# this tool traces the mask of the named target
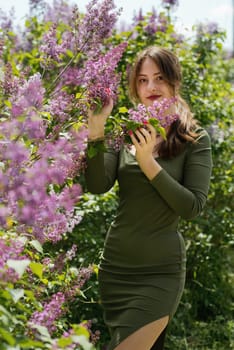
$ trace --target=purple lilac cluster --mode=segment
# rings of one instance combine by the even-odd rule
[[[86,320],[88,321],[84,321],[78,325],[82,330],[82,328],[88,331],[91,343],[94,345],[95,345],[100,338],[100,331],[97,330],[93,332],[92,329],[92,320]],[[66,346],[66,350],[73,350],[80,349],[80,344],[76,339],[76,337],[74,337],[76,334],[76,330],[72,328],[67,331],[63,333],[63,337],[66,338],[73,338],[71,344],[69,341],[69,345]],[[51,350],[61,350],[61,348],[58,343],[56,339],[51,346]]]
[[[45,107],[52,117],[54,122],[58,123],[57,125],[60,132],[60,127],[58,126],[63,126],[63,123],[69,119],[74,98],[74,96],[69,94],[65,91],[61,90],[59,90],[55,92],[55,93],[50,99],[47,106]],[[53,133],[55,133],[55,130],[53,130]]]
[[[56,30],[57,26],[54,22],[48,32],[45,33],[43,37],[43,43],[44,43],[39,49],[41,57],[41,66],[46,69],[51,69],[55,65],[61,61],[62,56],[70,46],[70,42],[67,40],[63,40],[61,44],[58,44],[58,40],[56,36]]]
[[[150,15],[147,16],[147,24],[144,23],[146,18],[143,14],[141,8],[138,13],[138,14],[134,16],[134,25],[137,26],[140,22],[144,27],[144,29],[146,33],[150,36],[154,36],[156,32],[160,31],[161,32],[165,32],[168,26],[168,22],[167,19],[163,13],[161,13],[157,14],[157,13],[154,7],[153,7]]]
[[[121,44],[108,51],[104,56],[102,56],[97,60],[88,60],[85,67],[80,71],[80,78],[82,81],[83,88],[87,91],[88,99],[89,103],[95,106],[95,102],[100,103],[104,105],[110,97],[115,100],[120,77],[115,72],[117,65],[128,43],[121,43]]]
[[[7,263],[8,259],[19,260],[23,258],[24,257],[19,255],[23,253],[24,246],[23,242],[17,239],[12,239],[8,241],[8,243],[3,239],[1,237],[0,242],[0,249],[1,253],[0,262],[0,279],[1,283],[5,283],[9,282],[14,283],[18,280],[19,276],[15,270],[9,267],[7,267]]]
[[[178,0],[162,0],[162,4],[165,6],[178,6],[179,4]]]
[[[16,142],[10,142],[2,145],[1,152],[1,157],[2,161],[8,162],[9,166],[5,166],[0,172],[1,183],[5,185],[1,187],[0,195],[2,204],[0,214],[0,221],[2,226],[6,226],[6,218],[11,217],[18,222],[18,231],[26,230],[27,227],[39,241],[43,242],[48,239],[55,242],[60,239],[69,227],[73,227],[77,222],[72,215],[74,206],[78,201],[82,192],[80,184],[74,184],[71,186],[66,186],[58,193],[54,193],[52,190],[48,191],[49,186],[53,184],[63,184],[67,177],[68,170],[74,166],[72,158],[86,148],[85,141],[87,134],[86,130],[84,134],[85,140],[78,132],[71,142],[61,138],[53,143],[46,143],[40,146],[39,151],[40,159],[34,162],[29,167],[25,167],[29,161],[29,152],[22,143]]]
[[[34,329],[36,324],[37,325],[41,325],[47,328],[51,335],[56,329],[56,320],[60,318],[66,311],[64,304],[65,302],[65,297],[63,293],[61,292],[57,292],[59,293],[53,295],[51,299],[48,303],[44,303],[42,311],[38,311],[34,312],[29,321],[29,324],[30,328]]]
[[[116,12],[116,7],[113,0],[104,0],[99,3],[98,0],[91,0],[86,7],[86,11],[85,15],[78,23],[77,33],[79,33],[78,41],[78,45],[79,49],[83,52],[88,52],[92,51],[101,44],[103,43],[103,40],[109,36],[115,25],[120,14],[120,10]]]
[[[58,193],[53,193],[53,185],[63,185],[70,176],[79,173],[79,160],[83,158],[86,147],[87,131],[84,127],[77,131],[73,130],[61,135],[57,135],[56,139],[46,137],[46,122],[42,119],[44,91],[40,75],[36,74],[23,84],[19,80],[14,89],[15,93],[11,99],[10,118],[2,121],[0,125],[1,140],[0,159],[3,165],[0,170],[0,180],[2,185],[0,191],[1,204],[0,213],[0,224],[6,228],[7,224],[7,218],[11,217],[13,221],[17,223],[17,229],[18,233],[30,231],[41,243],[47,240],[56,241],[60,239],[67,229],[71,229],[80,219],[74,213],[74,206],[78,201],[81,194],[81,186],[77,184],[66,186]],[[34,155],[34,148],[28,149],[26,140],[33,142],[36,151]]]
[[[72,6],[67,2],[63,0],[53,0],[53,4],[49,4],[47,1],[45,4],[44,0],[30,0],[31,2],[31,6],[32,8],[32,3],[34,3],[34,7],[38,7],[39,5],[45,7],[44,20],[45,22],[62,23],[67,24],[71,24],[73,16],[74,8],[74,6]]]
[[[205,23],[199,23],[197,27],[197,37],[199,38],[203,38],[206,33],[207,35],[207,33],[211,35],[217,34],[220,31],[217,23],[215,22],[209,22]]]
[[[154,101],[153,105],[148,107],[145,106],[141,104],[138,104],[137,109],[130,109],[129,112],[129,119],[138,123],[143,124],[147,123],[150,119],[154,119],[158,121],[160,126],[164,128],[168,127],[169,126],[180,117],[175,113],[168,113],[169,110],[172,105],[176,102],[176,98],[172,97],[174,98],[166,99],[167,98],[160,100],[162,101]]]

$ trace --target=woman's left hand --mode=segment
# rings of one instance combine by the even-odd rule
[[[136,151],[136,159],[141,169],[150,180],[162,169],[158,163],[154,158],[153,153],[155,148],[156,142],[156,130],[151,124],[147,124],[147,128],[141,128],[135,131],[135,133],[130,134],[132,142],[135,147]]]

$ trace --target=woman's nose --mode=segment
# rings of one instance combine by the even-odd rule
[[[150,81],[148,85],[149,90],[153,90],[152,91],[156,89],[156,83],[154,81]]]

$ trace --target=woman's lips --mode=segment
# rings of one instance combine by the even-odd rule
[[[155,100],[160,98],[162,96],[160,95],[150,95],[152,96],[148,96],[147,99],[151,100]]]

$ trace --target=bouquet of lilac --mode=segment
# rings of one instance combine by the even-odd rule
[[[175,111],[175,104],[178,100],[174,97],[171,98],[165,98],[159,101],[154,101],[153,105],[147,107],[142,104],[138,104],[136,108],[126,109],[128,108],[122,107],[119,110],[119,114],[114,116],[110,116],[106,124],[106,135],[108,144],[116,149],[120,148],[122,144],[127,144],[131,143],[131,139],[129,136],[129,131],[134,131],[141,127],[145,127],[149,122],[163,138],[166,139],[166,133],[165,129],[177,120],[179,116]]]

